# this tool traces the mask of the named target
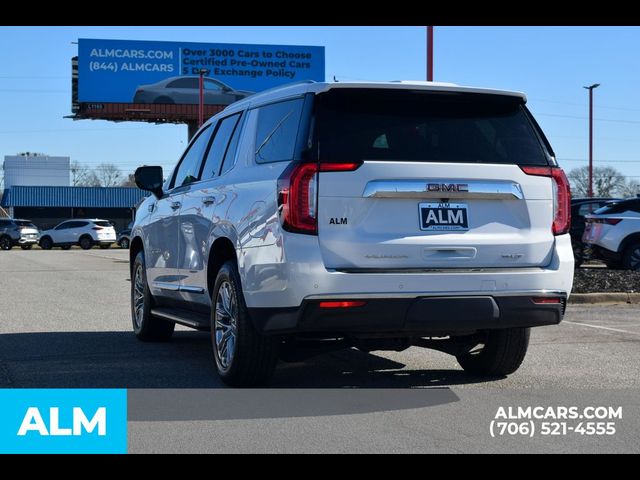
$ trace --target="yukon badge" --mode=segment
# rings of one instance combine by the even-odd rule
[[[468,192],[469,188],[468,184],[462,183],[427,183],[427,192]]]

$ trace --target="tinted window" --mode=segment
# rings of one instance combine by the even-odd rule
[[[199,88],[199,77],[189,77],[187,78],[183,78],[175,80],[171,82],[166,85],[167,88]]]
[[[0,228],[4,228],[9,226],[11,225],[11,221],[4,220],[0,220]]]
[[[74,222],[65,222],[55,227],[55,230],[61,230],[71,228],[70,225]]]
[[[242,128],[244,121],[243,117],[236,125],[232,138],[224,158],[223,163],[222,169],[220,174],[222,175],[232,169],[238,148],[239,140]]]
[[[219,84],[211,80],[205,79],[203,83],[204,88],[208,90],[219,90],[223,87]],[[198,87],[199,89],[199,84]]]
[[[211,132],[211,128],[207,127],[190,145],[187,150],[174,175],[171,188],[183,186],[196,181],[203,156],[208,144]]]
[[[69,222],[67,228],[71,229],[80,228],[86,227],[88,224],[88,222],[82,221],[76,221],[74,222]]]
[[[19,226],[34,228],[37,228],[32,222],[28,221],[20,220],[16,220],[15,223]]]
[[[359,160],[380,160],[489,163],[528,165],[548,165],[548,159],[537,132],[528,117],[520,98],[494,95],[426,92],[404,90],[336,89],[319,95],[316,102],[317,138],[320,158],[324,161]]]
[[[219,174],[220,168],[230,140],[240,116],[240,114],[236,114],[221,120],[218,127],[213,140],[209,149],[202,173],[201,178],[206,179],[213,178]]]
[[[303,99],[296,99],[265,106],[257,109],[258,115],[255,146],[256,150],[255,154],[256,162],[260,163],[284,161],[293,159],[299,123],[303,105]]]
[[[92,223],[96,224],[95,225],[103,227],[112,227],[113,225],[108,221],[96,221]]]
[[[640,200],[635,200],[635,199],[620,202],[600,208],[594,213],[599,214],[620,214],[629,211],[637,212],[640,213]]]
[[[600,208],[601,208],[602,204],[603,203],[587,203],[580,205],[578,212],[578,216],[583,216],[591,213]]]

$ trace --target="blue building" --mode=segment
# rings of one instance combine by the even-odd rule
[[[148,194],[134,187],[67,187],[45,186],[14,186],[5,190],[0,204],[12,217],[32,220],[40,229],[46,229],[54,226],[61,222],[70,218],[98,218],[108,220],[114,223],[117,231],[125,228],[132,221],[136,205]]]

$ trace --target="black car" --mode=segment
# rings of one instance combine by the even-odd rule
[[[582,238],[585,228],[585,216],[606,205],[619,201],[621,200],[616,198],[596,197],[591,198],[575,198],[571,200],[571,227],[570,231],[576,266],[580,266],[584,259]]]

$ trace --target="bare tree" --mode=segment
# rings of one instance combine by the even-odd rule
[[[135,179],[134,174],[128,174],[126,179],[125,179],[122,181],[121,186],[126,187],[136,187]]]
[[[95,170],[95,174],[99,182],[99,186],[106,187],[113,187],[117,186],[121,183],[122,179],[122,173],[116,165],[107,163],[101,163]]]
[[[594,196],[601,197],[610,197],[620,193],[626,184],[625,177],[618,171],[614,167],[595,167],[593,170],[593,184]],[[567,176],[571,184],[572,194],[573,197],[586,197],[588,194],[588,166],[577,168],[570,171]]]
[[[71,186],[87,186],[87,182],[89,178],[90,174],[90,170],[88,166],[82,164],[76,160],[75,160],[70,163],[71,179]]]
[[[624,198],[629,197],[635,197],[640,194],[640,183],[635,180],[628,180],[619,190],[620,196]]]

